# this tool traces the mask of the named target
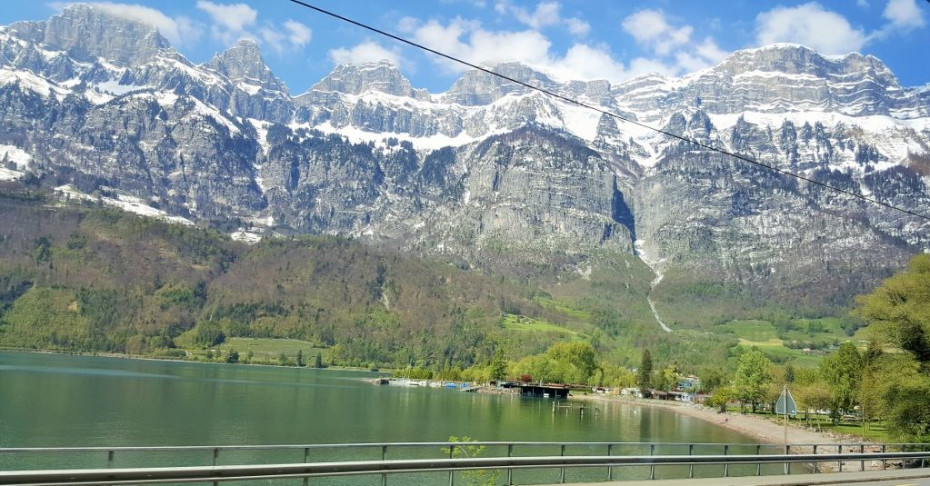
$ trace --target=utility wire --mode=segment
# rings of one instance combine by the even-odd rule
[[[843,194],[915,217],[930,221],[930,216],[925,215],[872,198],[799,174],[770,165],[748,157],[661,129],[643,123],[594,105],[583,102],[541,87],[536,86],[442,52],[402,37],[299,0],[288,0],[293,3],[348,23],[415,48],[422,50],[454,62],[508,81],[573,105],[589,109],[610,117],[698,147],[743,161],[783,175],[795,178]]]

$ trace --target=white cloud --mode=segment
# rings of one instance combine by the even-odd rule
[[[626,79],[629,75],[623,63],[614,59],[606,48],[594,47],[584,44],[574,44],[566,53],[562,59],[553,60],[548,68],[550,72],[563,79],[576,79],[587,80],[604,79],[615,81]]]
[[[415,42],[470,63],[490,68],[500,63],[514,61],[525,64],[562,80],[588,80],[605,79],[615,82],[651,72],[672,75],[709,66],[722,60],[727,54],[709,37],[698,43],[691,41],[692,27],[688,25],[676,26],[669,23],[659,11],[647,10],[644,15],[630,19],[633,23],[637,18],[646,22],[629,25],[629,29],[656,54],[657,58],[638,57],[626,64],[613,55],[606,44],[576,42],[563,53],[554,52],[551,40],[537,30],[510,31],[486,29],[480,22],[458,18],[443,23],[437,20],[422,21],[409,17],[400,20],[399,29]],[[544,3],[538,6],[532,15],[537,26],[551,25],[555,21],[552,14],[555,10]],[[468,67],[440,58],[430,59],[451,74],[465,71]],[[514,9],[506,0],[495,3],[496,9],[509,13]],[[587,32],[588,26],[584,22],[575,33]],[[348,56],[348,50],[339,50],[339,55]]]
[[[209,15],[213,23],[211,30],[213,37],[228,45],[242,38],[250,38],[257,41],[270,48],[280,55],[303,47],[310,42],[312,35],[310,28],[299,22],[289,19],[278,25],[266,22],[259,24],[258,19],[258,11],[244,3],[230,4],[220,4],[207,0],[197,0],[197,8]]]
[[[567,28],[570,33],[577,36],[582,36],[587,35],[590,31],[590,24],[576,17],[571,17],[573,18],[566,19],[565,22]]]
[[[623,29],[634,37],[637,43],[651,50],[655,53],[662,56],[670,54],[672,50],[689,42],[693,30],[692,26],[687,25],[677,28],[670,25],[666,19],[664,13],[660,10],[647,9],[639,11],[625,18],[622,23]]]
[[[545,65],[549,63],[549,50],[552,43],[539,32],[533,31],[512,32],[508,31],[489,31],[482,28],[480,23],[457,18],[446,25],[434,20],[418,25],[411,34],[416,42],[471,63],[492,66],[501,62],[518,61],[531,65]],[[462,72],[465,68],[461,64],[437,59],[449,72]]]
[[[198,0],[197,8],[207,13],[213,21],[212,31],[214,36],[227,44],[233,42],[242,37],[251,36],[246,29],[256,23],[258,12],[246,4],[219,4],[206,0]]]
[[[480,23],[459,18],[445,24],[433,20],[423,23],[410,18],[402,22],[415,42],[474,64],[489,67],[505,62],[516,61],[530,66],[562,79],[586,80],[603,79],[617,81],[627,78],[622,62],[615,60],[605,46],[593,46],[576,42],[562,57],[549,52],[553,44],[542,33],[533,30],[517,31],[490,31],[483,28]],[[433,61],[450,73],[458,73],[468,69],[463,65],[434,57]]]
[[[370,41],[366,41],[351,48],[341,48],[330,50],[329,53],[330,58],[337,64],[357,64],[372,63],[386,60],[395,66],[401,66],[401,58],[399,54],[396,50],[389,50],[374,42]]]
[[[758,14],[756,18],[756,28],[757,42],[762,45],[780,42],[797,43],[814,49],[824,54],[843,54],[861,49],[870,39],[863,31],[850,25],[846,18],[832,11],[827,10],[817,3],[813,2],[794,7],[780,7]]]
[[[405,16],[400,19],[397,24],[397,28],[399,32],[404,33],[413,33],[417,28],[419,24],[419,20],[413,17]]]
[[[284,22],[283,25],[288,34],[288,40],[293,46],[302,47],[309,43],[312,37],[312,32],[310,28],[303,24],[293,20],[289,19]]]
[[[729,54],[720,48],[712,38],[708,37],[698,44],[691,39],[694,29],[691,25],[673,25],[662,10],[646,9],[635,12],[624,19],[621,24],[623,30],[632,36],[641,47],[656,56],[652,58],[643,57],[637,58],[630,62],[629,73],[636,75],[652,72],[668,75],[676,75],[709,67],[718,63]]]
[[[512,5],[509,0],[500,0],[495,5],[495,10],[502,15],[512,15],[520,22],[534,30],[538,31],[553,26],[562,26],[572,34],[578,36],[586,35],[590,30],[590,25],[579,17],[563,18],[561,14],[561,4],[556,1],[549,0],[538,3],[533,11],[517,6]]]
[[[925,24],[921,8],[917,5],[915,0],[889,0],[883,13],[883,17],[889,21],[893,27],[906,30],[923,27]]]
[[[286,37],[280,30],[268,27],[263,27],[258,29],[257,34],[248,34],[249,37],[253,38],[257,35],[259,40],[265,45],[270,47],[278,53],[283,53],[286,49],[285,43]]]
[[[140,5],[108,2],[92,2],[91,5],[117,17],[151,25],[157,28],[160,34],[166,38],[171,44],[177,46],[190,45],[196,42],[200,37],[200,31],[197,25],[189,18],[184,16],[170,17],[156,9]],[[68,3],[53,3],[52,6],[58,10],[74,4]]]
[[[712,38],[708,37],[695,47],[696,54],[712,64],[717,64],[724,60],[730,53],[721,49],[720,49]]]
[[[535,30],[539,30],[546,27],[558,24],[560,21],[560,3],[552,1],[540,2],[532,13],[523,8],[517,7],[510,7],[513,13],[519,21]]]

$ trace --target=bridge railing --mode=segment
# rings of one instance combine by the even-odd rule
[[[378,475],[382,484],[388,484],[388,476],[448,471],[449,484],[455,484],[456,472],[476,469],[499,470],[506,473],[506,484],[514,484],[514,472],[535,469],[558,470],[558,482],[565,482],[567,470],[604,468],[604,475],[585,475],[587,481],[615,479],[614,469],[635,466],[637,479],[656,479],[656,469],[677,466],[675,477],[695,477],[695,467],[702,467],[703,476],[708,477],[707,465],[716,465],[714,476],[730,476],[732,466],[739,468],[735,475],[763,475],[763,465],[769,465],[765,473],[791,473],[791,464],[800,464],[802,472],[850,469],[866,470],[866,461],[881,468],[891,461],[910,466],[924,466],[930,458],[930,444],[792,444],[787,446],[767,444],[588,442],[479,442],[414,442],[390,443],[219,446],[12,448],[0,449],[0,484],[124,484],[233,481],[246,479],[303,478],[305,484],[309,478],[324,476]],[[457,457],[456,451],[475,446],[483,448],[481,457]],[[52,457],[54,466],[34,467]],[[69,462],[69,457],[82,459]]]

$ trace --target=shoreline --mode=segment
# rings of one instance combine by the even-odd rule
[[[211,365],[246,366],[314,370],[352,371],[384,374],[388,371],[375,371],[365,368],[337,366],[327,366],[320,368],[310,366],[296,367],[298,366],[264,363],[248,363],[244,362],[232,363],[227,363],[220,361],[209,361],[181,358],[148,356],[103,352],[90,353],[86,352],[67,352],[52,350],[43,350],[0,347],[0,352],[31,354],[109,358],[146,361]]]
[[[587,395],[573,395],[570,399],[575,400],[619,403],[635,406],[661,408],[701,420],[759,440],[763,443],[774,444],[783,444],[785,435],[784,425],[761,417],[733,412],[720,413],[716,410],[702,405],[673,402],[664,402],[656,400],[609,396]],[[787,430],[788,444],[838,444],[844,442],[843,437],[827,432],[819,432],[789,423]]]

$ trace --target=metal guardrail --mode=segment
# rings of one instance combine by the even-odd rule
[[[461,471],[479,469],[503,469],[635,466],[782,463],[803,463],[833,461],[886,460],[924,460],[930,457],[930,452],[895,452],[891,453],[743,455],[673,456],[567,456],[511,457],[338,462],[264,465],[207,466],[168,468],[90,469],[47,471],[22,471],[0,472],[0,485],[43,484],[47,485],[98,486],[113,484],[154,484],[170,482],[208,482],[336,476],[368,475],[390,473],[418,473],[444,471]]]
[[[475,441],[471,442],[426,442],[272,445],[116,447],[0,448],[0,460],[11,457],[42,457],[75,454],[106,456],[106,468],[87,469],[0,471],[0,484],[146,484],[173,482],[213,482],[263,478],[305,478],[327,476],[362,475],[381,475],[381,484],[387,484],[387,477],[392,474],[449,471],[449,485],[454,484],[454,472],[475,469],[507,469],[507,484],[513,484],[513,470],[528,469],[560,468],[560,482],[565,482],[565,468],[606,467],[606,480],[613,479],[614,468],[624,466],[649,466],[649,479],[654,479],[657,466],[670,465],[688,466],[688,477],[694,477],[695,465],[723,464],[723,476],[729,476],[729,465],[756,464],[756,475],[762,474],[762,464],[784,463],[784,473],[789,473],[791,463],[808,463],[816,473],[820,464],[836,461],[837,470],[842,470],[844,463],[859,462],[862,471],[868,461],[919,460],[922,467],[930,457],[930,444],[897,443],[893,444],[793,444],[787,445],[755,444],[696,443]],[[115,458],[143,453],[149,464],[157,464],[153,459],[157,453],[182,453],[188,458],[203,452],[203,462],[196,466],[114,468]],[[303,463],[220,465],[220,458],[234,456],[236,451],[256,451],[280,456],[295,452],[301,453]],[[412,450],[417,448],[426,450],[435,456],[441,447],[449,454],[444,457],[409,459],[388,459],[388,449]],[[341,455],[348,449],[366,451],[379,460],[326,461],[324,451]],[[455,458],[457,448],[484,446],[486,457],[498,452],[497,457]],[[602,449],[607,455],[577,455],[576,450],[587,450]],[[516,448],[537,450],[533,456],[515,456]],[[550,448],[559,455],[540,456],[538,448]],[[696,450],[723,452],[695,455]],[[748,454],[731,454],[739,450],[755,452]],[[627,455],[613,455],[619,450]],[[566,455],[567,450],[576,455]]]

